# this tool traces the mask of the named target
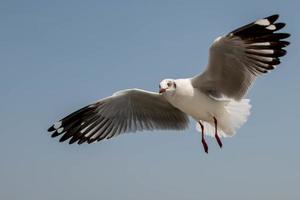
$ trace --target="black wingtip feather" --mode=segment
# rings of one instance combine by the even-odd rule
[[[274,50],[274,56],[278,57],[282,57],[286,55],[287,53],[287,51],[283,49],[278,49],[280,50]]]
[[[264,49],[268,49],[281,50],[281,49],[286,47],[291,43],[287,41],[275,41],[273,42],[268,42],[271,44],[267,45],[263,45],[253,44],[253,42],[247,42],[245,43],[250,45],[245,48],[249,49],[257,49],[255,50]]]
[[[94,142],[96,140],[94,139],[90,139],[86,141],[88,142],[86,143],[90,144]]]
[[[59,140],[59,142],[64,142],[71,138],[72,136],[72,134],[65,133],[64,136],[63,134]]]
[[[263,57],[270,57],[272,58],[281,57],[285,55],[286,55],[287,51],[286,53],[286,50],[282,49],[270,49],[272,50],[272,54],[270,51],[270,53],[266,52],[268,53],[261,51],[263,52],[259,51],[264,49],[254,49],[257,51],[251,51],[251,49],[248,50],[246,50],[247,53],[253,55],[255,55]]]
[[[276,42],[282,40],[280,39],[285,39],[291,36],[290,35],[289,33],[271,33],[273,34],[262,35],[262,36],[250,38],[245,41],[245,43],[251,43],[268,42]]]
[[[273,60],[269,62],[267,62],[268,64],[273,65],[279,65],[280,63],[280,59],[278,58],[273,58]]]
[[[55,126],[50,126],[52,127],[48,128],[47,132],[48,130],[48,132],[52,132],[56,130],[54,127]]]
[[[267,19],[272,25],[279,17],[279,14],[276,14],[269,16],[263,19]]]
[[[286,24],[284,23],[276,23],[274,24],[276,28],[275,32],[276,31],[280,30],[286,26]]]
[[[281,29],[285,26],[285,23],[275,23],[279,16],[280,15],[276,14],[268,17],[257,20],[251,23],[238,28],[229,33],[227,36],[237,36],[244,40],[251,40],[254,38],[258,38],[265,35],[271,34]],[[263,21],[266,20],[267,20],[267,22]]]
[[[80,145],[86,142],[88,139],[87,137],[84,137],[82,138],[78,141],[79,146]]]
[[[59,133],[56,131],[50,136],[53,138],[58,136],[64,133]]]
[[[74,136],[70,139],[69,144],[72,144],[78,141],[79,139],[79,137]]]
[[[290,43],[289,41],[280,41],[280,42],[283,47],[286,47],[291,44]]]

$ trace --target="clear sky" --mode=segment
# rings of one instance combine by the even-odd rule
[[[299,46],[300,42],[299,10],[300,6],[299,1],[263,1],[259,0],[243,1],[136,1],[27,1],[1,0],[0,5],[0,93],[0,135],[0,200],[51,200],[56,199],[79,200],[86,199],[121,200],[170,200],[229,199],[233,200],[248,199],[265,200],[300,199],[299,183],[300,177],[300,134],[298,126],[300,122],[299,92],[300,88]],[[224,147],[221,151],[212,137],[208,139],[210,149],[208,155],[203,152],[199,134],[195,130],[195,123],[191,122],[189,130],[180,132],[164,131],[125,134],[116,138],[91,145],[70,145],[51,138],[46,131],[53,122],[87,104],[121,89],[136,87],[157,92],[159,81],[164,78],[190,77],[203,70],[207,62],[208,47],[215,38],[247,23],[277,13],[281,15],[280,20],[287,23],[286,31],[292,34],[287,56],[282,60],[282,64],[275,71],[258,79],[248,95],[253,106],[249,120],[238,132],[235,137],[223,140]]]

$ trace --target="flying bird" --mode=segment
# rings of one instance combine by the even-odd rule
[[[205,139],[205,135],[209,135],[215,138],[218,145],[222,147],[221,137],[231,137],[246,121],[250,113],[251,106],[248,99],[244,98],[249,88],[258,76],[274,69],[280,64],[280,58],[287,53],[283,48],[287,47],[290,43],[284,39],[288,38],[291,34],[279,32],[286,24],[276,22],[280,15],[272,15],[258,20],[232,31],[226,35],[218,37],[210,46],[208,63],[204,72],[191,78],[179,79],[165,79],[160,82],[158,93],[137,89],[128,89],[119,91],[108,97],[101,99],[74,112],[53,124],[48,130],[52,137],[61,136],[59,140],[61,142],[68,140],[70,144],[77,143],[90,143],[118,136],[123,133],[147,130],[182,130],[187,128],[189,123],[189,117],[196,121],[197,128],[202,134],[201,141],[205,152],[208,153],[208,146]]]

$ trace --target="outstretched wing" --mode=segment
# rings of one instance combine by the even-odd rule
[[[195,88],[197,88],[211,96],[218,98],[225,96],[239,101],[246,93],[250,85],[255,79],[257,75],[262,74],[274,69],[276,65],[280,64],[280,57],[284,56],[286,52],[283,48],[289,45],[289,42],[283,40],[291,35],[287,33],[276,33],[286,25],[283,23],[275,23],[279,16],[280,15],[274,15],[258,20],[235,30],[224,36],[216,39],[210,48],[209,62],[207,68],[203,73],[192,78],[192,83]]]
[[[60,143],[71,138],[69,142],[71,144],[77,142],[81,144],[85,142],[90,143],[101,140],[105,138],[109,139],[110,138],[126,132],[134,132],[138,130],[171,129],[178,130],[185,129],[188,125],[188,116],[167,102],[163,96],[159,94],[137,89],[132,89],[128,90],[122,90],[107,98],[102,99],[85,107],[82,108],[59,121],[49,128],[48,131],[52,133],[52,137],[61,136]]]

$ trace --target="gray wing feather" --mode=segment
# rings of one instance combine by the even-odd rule
[[[119,91],[110,97],[102,99],[71,114],[56,123],[47,130],[51,132],[53,137],[61,135],[60,142],[70,139],[69,143],[73,143],[77,142],[80,144],[86,142],[91,143],[95,141],[99,141],[106,138],[108,139],[116,136],[122,133],[129,132],[134,132],[144,130],[152,130],[157,129],[164,130],[168,129],[179,130],[185,129],[188,125],[188,116],[167,102],[163,96],[159,94],[137,89]]]
[[[191,79],[193,86],[208,94],[218,98],[226,96],[227,97],[239,100],[246,94],[248,89],[251,85],[258,75],[265,73],[275,68],[280,62],[279,57],[283,56],[287,53],[283,48],[290,44],[289,42],[281,40],[290,36],[286,33],[273,33],[284,27],[285,23],[275,23],[279,15],[272,15],[272,16],[262,19],[239,28],[222,37],[216,39],[210,48],[208,65],[206,69],[203,73]]]

